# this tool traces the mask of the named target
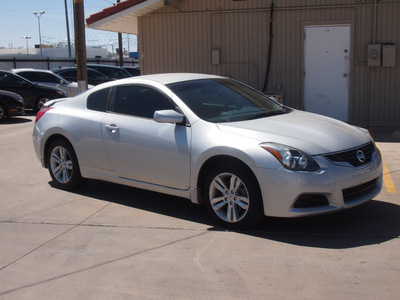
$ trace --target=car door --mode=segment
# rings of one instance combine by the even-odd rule
[[[166,123],[158,123],[153,120],[153,115],[156,110],[174,109],[175,106],[171,99],[161,92],[151,87],[139,85],[125,85],[115,87],[114,101],[112,111],[104,119],[102,125],[103,137],[106,149],[116,173],[119,177],[179,189],[188,189],[190,177],[190,153],[191,127],[183,125]]]

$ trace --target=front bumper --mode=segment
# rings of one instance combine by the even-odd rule
[[[25,115],[25,110],[23,106],[19,106],[17,107],[12,107],[9,111],[9,115],[12,116],[20,116]]]
[[[287,217],[295,217],[322,214],[345,209],[358,205],[374,198],[380,191],[382,187],[382,160],[379,150],[377,150],[373,160],[368,164],[358,168],[347,166],[339,166],[320,156],[314,158],[322,168],[317,172],[296,172],[288,170],[283,167],[277,170],[273,170],[264,168],[252,168],[258,180],[263,198],[264,212],[266,216]]]

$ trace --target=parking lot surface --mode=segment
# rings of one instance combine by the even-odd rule
[[[31,135],[35,116],[26,116],[12,119],[0,125],[0,299],[399,299],[400,291],[400,159],[400,139],[397,133],[377,132],[376,137],[385,161],[385,187],[375,199],[359,207],[339,213],[317,217],[294,219],[266,218],[255,229],[239,232],[225,231],[212,223],[203,207],[192,204],[187,200],[108,183],[90,180],[80,189],[72,193],[53,188],[48,172],[40,166],[33,149]]]

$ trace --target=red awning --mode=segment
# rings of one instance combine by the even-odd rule
[[[101,30],[112,31],[123,33],[138,34],[137,18],[141,16],[152,12],[163,7],[165,1],[161,0],[126,0],[92,15],[86,19],[87,27],[89,28]]]

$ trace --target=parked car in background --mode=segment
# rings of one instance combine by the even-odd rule
[[[32,82],[37,83],[54,86],[62,89],[66,92],[68,97],[73,97],[79,93],[78,84],[75,82],[70,82],[59,75],[52,72],[48,70],[34,69],[20,68],[22,69],[14,69],[10,71],[17,74],[31,81]],[[92,84],[89,88],[93,88]]]
[[[122,68],[129,72],[131,75],[132,76],[140,76],[140,71],[139,67],[131,66],[123,66]]]
[[[88,78],[88,84],[92,85],[96,85],[110,81],[114,80],[112,79],[98,71],[90,68],[87,68]],[[72,82],[77,82],[77,68],[75,67],[59,67],[61,68],[57,68],[50,70],[53,72]]]
[[[0,70],[0,89],[13,92],[21,96],[24,100],[26,108],[32,109],[36,111],[40,110],[44,103],[52,99],[62,98],[66,97],[66,92],[60,88],[44,85],[34,83],[18,75],[11,72]]]
[[[25,104],[22,97],[19,95],[15,93],[7,91],[1,90],[0,91],[0,121],[3,121],[5,118],[24,114],[24,110]]]
[[[271,99],[264,94],[235,80],[218,76],[197,74],[156,74],[109,82],[83,93],[72,99],[61,99],[50,102],[38,113],[33,132],[34,148],[42,166],[48,168],[55,186],[67,190],[76,188],[83,183],[82,177],[113,182],[187,198],[196,203],[205,203],[213,218],[228,228],[246,228],[255,224],[262,216],[295,217],[317,215],[350,208],[370,200],[380,192],[382,185],[382,161],[380,153],[368,131],[330,118],[289,108]]]
[[[121,79],[131,77],[133,76],[127,71],[121,67],[108,65],[94,64],[87,64],[88,69],[89,68],[94,69],[104,74],[110,78],[115,79]]]

